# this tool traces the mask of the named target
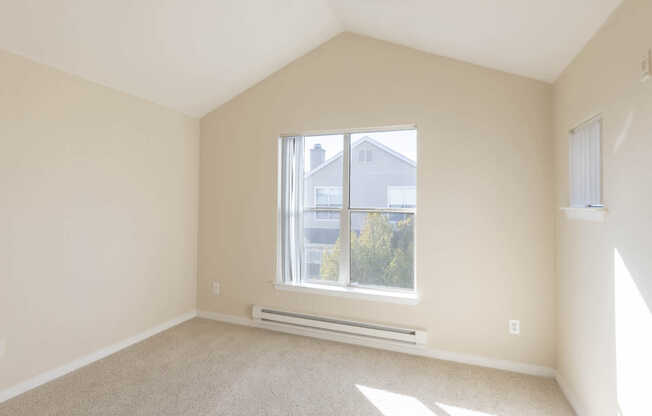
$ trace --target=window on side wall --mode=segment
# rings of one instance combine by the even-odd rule
[[[600,118],[595,118],[571,130],[569,142],[570,207],[575,208],[581,208],[602,207],[602,179],[601,146],[602,123]]]
[[[417,145],[417,131],[413,129],[387,131],[347,132],[325,135],[281,137],[279,148],[279,279],[284,283],[296,285],[333,285],[351,289],[367,289],[415,292],[415,241]]]

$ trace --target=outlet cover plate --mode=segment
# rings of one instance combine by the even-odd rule
[[[509,333],[513,335],[519,335],[520,333],[520,321],[518,320],[510,320],[509,323]]]

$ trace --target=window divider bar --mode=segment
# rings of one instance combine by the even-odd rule
[[[338,212],[342,211],[342,208],[340,207],[306,207],[305,209],[304,207],[304,212]]]
[[[339,274],[339,280],[344,286],[349,286],[350,282],[350,240],[351,236],[350,227],[350,156],[351,133],[345,133],[343,139],[343,152],[342,193],[342,211],[340,217],[340,228],[341,246]]]
[[[349,212],[376,213],[374,212],[383,213],[395,213],[416,214],[416,210],[412,208],[349,208]],[[331,207],[306,207],[303,212],[341,212],[343,208]]]
[[[350,208],[349,210],[350,212],[377,213],[397,213],[416,214],[416,209],[412,208]]]

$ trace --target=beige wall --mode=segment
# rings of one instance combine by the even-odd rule
[[[554,199],[551,92],[549,85],[367,38],[345,32],[308,54],[201,119],[200,230],[198,309],[250,317],[250,305],[255,304],[428,329],[431,348],[554,367],[555,360]],[[419,130],[417,277],[422,299],[417,307],[280,291],[271,286],[275,276],[277,138],[281,133],[394,125],[416,123]],[[521,319],[522,335],[510,336],[507,329],[508,319]],[[210,280],[221,281],[221,296],[210,294]]]
[[[194,309],[248,316],[252,303],[427,329],[431,348],[555,367],[580,411],[592,415],[636,415],[651,411],[643,380],[652,370],[652,336],[652,214],[652,174],[652,82],[639,82],[639,61],[652,44],[652,3],[645,0],[626,0],[553,86],[351,34],[343,33],[201,119],[201,202],[197,205],[199,125],[197,120],[6,53],[0,53],[0,340],[6,340],[7,354],[0,358],[0,390]],[[394,125],[416,123],[419,130],[417,272],[421,301],[416,307],[274,290],[276,223],[276,139],[280,133]],[[610,212],[603,224],[567,219],[557,208],[568,204],[567,131],[598,112],[603,115],[604,198]],[[507,334],[507,319],[521,319],[522,333],[518,338]],[[199,276],[196,282],[196,255],[197,209],[199,213]],[[210,280],[222,283],[221,296],[210,295]]]
[[[196,235],[197,225],[199,124],[197,120],[0,51],[0,339],[6,339],[7,353],[0,360],[0,390],[145,330],[195,308],[196,296]]]
[[[604,199],[609,211],[604,223],[593,223],[566,219],[564,215],[558,214],[558,250],[559,301],[558,372],[579,404],[578,410],[589,415],[616,415],[619,408],[624,416],[652,414],[649,377],[652,372],[652,240],[652,113],[652,80],[643,85],[640,81],[639,63],[652,45],[652,2],[645,0],[626,0],[562,75],[554,87],[554,107],[558,200],[558,206],[568,205],[568,130],[587,117],[599,113],[603,115],[603,155]]]

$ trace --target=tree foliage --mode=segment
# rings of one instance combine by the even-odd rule
[[[414,279],[414,265],[413,261],[414,245],[414,229],[411,216],[407,216],[393,225],[389,220],[387,214],[369,213],[359,234],[355,232],[351,232],[351,281],[361,284],[405,288],[412,288]],[[332,280],[338,280],[341,248],[340,237],[332,249],[323,251],[320,272],[323,279]]]

